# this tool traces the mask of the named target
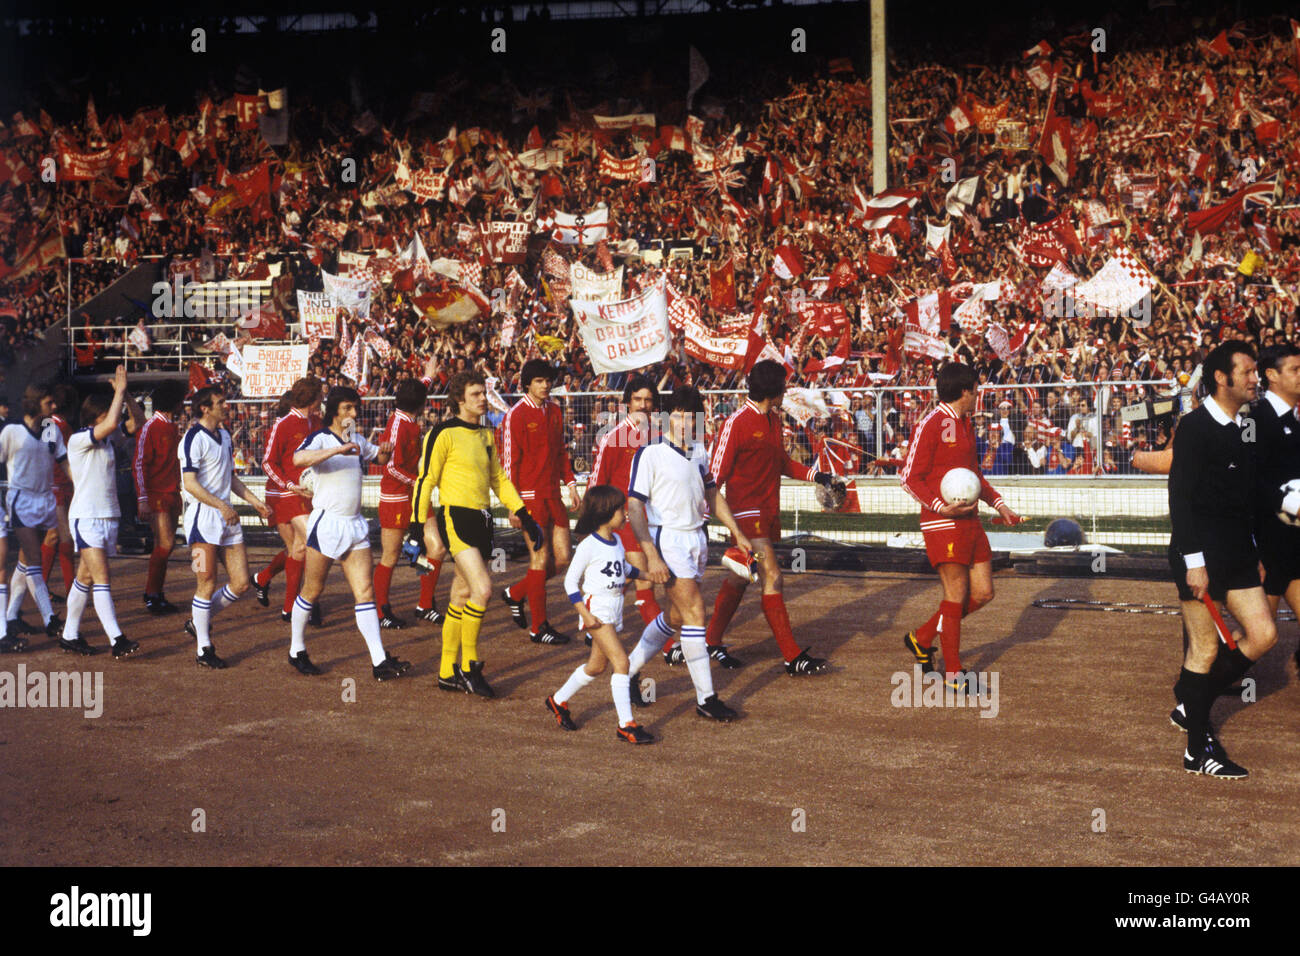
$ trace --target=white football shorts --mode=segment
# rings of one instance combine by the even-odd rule
[[[334,560],[340,559],[353,550],[370,548],[368,520],[359,515],[347,518],[319,510],[313,510],[308,519],[307,545]]]
[[[116,552],[119,524],[119,519],[111,518],[79,518],[71,521],[71,529],[73,533],[74,550],[78,552],[86,548],[96,548],[104,550],[107,556],[113,556]]]
[[[211,506],[198,502],[187,503],[183,519],[183,529],[187,543],[191,545],[205,543],[224,547],[243,543],[242,523],[228,524],[218,511]]]
[[[670,529],[651,527],[652,537],[661,556],[674,577],[700,580],[703,576],[707,565],[708,555],[708,543],[705,531],[701,528],[690,531],[678,531]]]

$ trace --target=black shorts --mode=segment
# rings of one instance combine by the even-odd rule
[[[1205,553],[1206,567],[1209,579],[1209,594],[1216,601],[1224,602],[1228,591],[1250,589],[1260,586],[1258,567],[1259,559],[1255,553],[1242,552],[1234,555],[1219,556]],[[1196,601],[1195,597],[1186,584],[1186,566],[1181,555],[1171,547],[1169,551],[1169,562],[1174,582],[1177,587],[1180,601]]]
[[[482,556],[485,562],[491,560],[494,526],[490,511],[454,506],[436,508],[437,529],[452,557],[469,548],[476,548]]]
[[[1283,596],[1291,582],[1300,579],[1300,542],[1290,546],[1283,542],[1271,543],[1261,544],[1260,559],[1264,565],[1266,574],[1264,585],[1266,594],[1273,596]]]

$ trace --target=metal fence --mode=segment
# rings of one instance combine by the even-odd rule
[[[1038,534],[1057,516],[1077,519],[1093,543],[1147,547],[1164,546],[1168,541],[1166,480],[1137,473],[1130,465],[1131,452],[1161,443],[1187,399],[1168,381],[991,386],[982,392],[976,419],[977,441],[986,474],[1027,522],[1021,533]],[[823,390],[820,395],[834,415],[802,425],[786,414],[786,448],[796,461],[833,467],[855,478],[853,492],[843,511],[828,514],[817,501],[815,485],[785,480],[781,495],[783,530],[848,543],[909,543],[918,536],[916,502],[902,490],[897,477],[914,426],[934,404],[933,389],[886,386],[873,388]],[[583,486],[602,430],[618,423],[624,415],[617,392],[552,393],[564,409],[568,451]],[[273,400],[240,399],[231,401],[230,430],[235,443],[237,468],[253,488],[261,484],[260,458],[275,414]],[[706,392],[707,423],[700,438],[710,443],[728,415],[746,401],[743,391]],[[358,425],[363,434],[377,439],[393,410],[392,397],[366,397]],[[445,395],[430,398],[423,423],[426,428],[449,414]],[[363,490],[363,507],[377,507],[379,481],[377,467]],[[490,409],[487,423],[497,427],[504,416],[501,408]],[[520,396],[502,395],[507,407]]]

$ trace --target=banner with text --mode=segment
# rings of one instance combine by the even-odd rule
[[[571,300],[574,315],[594,371],[600,374],[635,370],[660,361],[666,356],[670,345],[666,298],[666,281],[663,277],[632,298],[611,303]]]
[[[290,389],[294,382],[308,374],[310,346],[306,344],[280,346],[260,346],[248,345],[243,348],[242,394],[246,397],[278,397]]]

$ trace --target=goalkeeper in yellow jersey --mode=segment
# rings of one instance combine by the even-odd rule
[[[444,560],[449,553],[456,567],[442,633],[442,650],[438,684],[441,689],[494,697],[483,675],[484,662],[478,658],[477,642],[483,616],[492,591],[487,562],[492,551],[493,529],[489,491],[494,491],[503,504],[520,519],[524,533],[535,551],[542,546],[541,530],[500,465],[491,430],[479,423],[487,408],[485,380],[481,374],[466,371],[454,374],[448,384],[448,399],[458,414],[439,423],[424,436],[413,500],[411,535],[421,538],[429,558]],[[439,507],[430,508],[433,488],[439,491]],[[461,649],[461,665],[456,665],[457,648]]]

